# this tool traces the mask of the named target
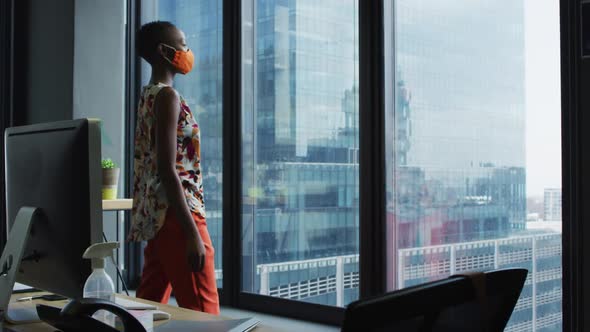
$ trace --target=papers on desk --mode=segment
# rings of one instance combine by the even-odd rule
[[[245,318],[243,319],[222,320],[214,321],[192,321],[172,320],[153,329],[156,332],[210,331],[213,332],[248,332],[255,328],[260,322],[257,318]],[[169,314],[158,310],[158,306],[143,303],[116,296],[115,303],[129,310],[147,310],[153,312],[153,321],[162,320],[171,318]]]
[[[158,308],[157,306],[143,303],[119,297],[115,297],[115,303],[123,307],[128,310],[157,310]]]
[[[13,293],[17,293],[32,292],[37,290],[31,287],[30,286],[15,282],[14,286],[13,287]]]
[[[260,321],[255,318],[245,318],[241,319],[208,321],[180,321],[173,320],[154,328],[154,332],[170,332],[197,331],[220,332],[248,332],[255,328],[260,322]]]

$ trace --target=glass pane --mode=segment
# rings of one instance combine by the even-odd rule
[[[358,298],[358,252],[359,248],[358,217],[358,9],[356,0],[243,0],[243,108],[243,214],[242,219],[243,260],[242,291],[329,305],[342,306]]]
[[[196,118],[201,129],[202,168],[208,229],[215,249],[215,261],[217,286],[222,289],[222,123],[222,0],[144,0],[141,4],[143,23],[158,20],[169,21],[173,23],[185,33],[187,45],[193,52],[195,56],[195,62],[193,70],[188,75],[177,75],[175,79],[175,88],[182,94]],[[149,65],[143,62],[142,75],[143,84],[147,84],[150,77]]]
[[[397,289],[447,277],[463,271],[521,267],[529,269],[529,275],[506,331],[561,331],[562,313],[561,222],[560,79],[559,2],[555,0],[532,1],[496,0],[467,1],[439,0],[396,0],[387,4],[386,19],[387,142],[388,190],[388,288]]]

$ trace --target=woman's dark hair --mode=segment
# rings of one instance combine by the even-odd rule
[[[159,44],[168,42],[166,39],[166,34],[168,30],[175,27],[175,25],[167,21],[154,21],[143,25],[139,30],[137,35],[136,44],[138,54],[144,59],[151,64]]]

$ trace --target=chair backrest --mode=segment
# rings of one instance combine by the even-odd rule
[[[387,293],[383,295],[367,299],[356,301],[347,306],[342,327],[342,332],[360,331],[484,331],[488,332],[503,331],[510,317],[522,290],[528,271],[525,269],[516,268],[485,272],[485,308],[482,308],[482,299],[478,298],[474,284],[471,279],[465,276],[453,276],[443,280],[423,284]]]

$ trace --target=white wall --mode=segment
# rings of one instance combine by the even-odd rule
[[[124,169],[125,124],[124,120],[125,104],[125,48],[126,0],[75,0],[75,11],[73,93],[73,118],[99,118],[103,121],[102,132],[102,158],[111,158],[120,168]],[[115,212],[103,213],[104,231],[110,242],[116,239],[116,233]],[[119,197],[123,197],[123,187],[126,180],[121,172],[119,183]],[[115,282],[116,273],[111,264],[107,264],[107,270]],[[122,237],[119,259],[123,262],[123,249],[124,239]],[[123,232],[121,223],[120,228],[121,237]]]
[[[111,158],[122,168],[124,159],[123,148],[124,144],[125,64],[125,0],[75,0],[75,22],[74,55],[73,118],[94,117],[103,119],[103,128],[102,151],[103,157]],[[118,191],[122,192],[122,180]]]
[[[80,118],[100,118],[103,122],[102,157],[112,158],[120,167],[124,169],[124,143],[125,68],[125,38],[126,0],[25,0],[28,20],[26,32],[21,38],[26,38],[27,58],[24,62],[24,73],[15,73],[25,75],[25,84],[23,94],[26,98],[23,114],[24,124],[28,124]],[[114,212],[104,213],[104,229],[109,240],[114,240],[116,232]],[[125,180],[122,172],[119,184],[119,197],[121,197]],[[110,263],[109,270],[114,281],[116,275]],[[15,99],[15,106],[19,106],[19,101]]]
[[[26,38],[25,46],[28,48],[25,73],[18,72],[14,75],[24,75],[26,83],[25,92],[27,97],[23,104],[28,106],[22,110],[16,108],[15,112],[25,112],[23,117],[26,123],[30,124],[71,119],[72,113],[72,97],[73,71],[72,59],[74,51],[74,0],[27,0],[28,16],[28,24],[25,35],[20,38]],[[19,107],[20,101],[14,100],[15,107]]]
[[[25,106],[25,124],[29,124],[85,117],[95,117],[103,120],[103,138],[102,145],[103,157],[110,157],[123,168],[124,155],[125,49],[125,16],[126,0],[22,0],[27,2],[28,24],[26,34],[20,38],[26,38],[27,55],[25,72],[16,74],[25,75]],[[14,104],[18,107],[20,101],[16,100]]]

